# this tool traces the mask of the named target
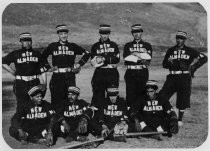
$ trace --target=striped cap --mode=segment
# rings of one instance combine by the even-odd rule
[[[74,86],[70,86],[68,89],[68,93],[74,93],[78,95],[80,94],[80,89],[79,88]]]
[[[119,93],[119,88],[115,87],[116,88],[113,87],[111,88],[107,88],[107,95],[110,96],[117,96]]]
[[[110,34],[111,30],[110,27],[112,26],[105,24],[101,24],[103,25],[100,25],[99,29],[99,33],[102,34]]]
[[[178,31],[176,35],[176,38],[183,39],[187,39],[187,33],[183,31]]]
[[[135,24],[131,26],[131,31],[132,33],[139,32],[143,32],[143,30],[141,24]]]
[[[157,90],[158,88],[157,82],[158,83],[156,80],[148,80],[146,84],[146,89],[153,88],[151,89]]]
[[[34,96],[39,93],[42,93],[42,91],[40,87],[39,86],[35,86],[31,88],[28,92],[29,96]]]
[[[68,27],[67,29],[67,25],[61,24],[63,25],[57,25],[56,27],[57,33],[62,32],[69,32]]]
[[[26,33],[21,33],[19,36],[20,41],[32,41],[32,38],[31,33],[25,32]]]

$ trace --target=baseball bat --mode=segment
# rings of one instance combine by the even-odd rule
[[[124,136],[129,137],[142,136],[148,135],[152,135],[163,134],[167,134],[167,132],[165,131],[161,131],[163,132],[138,132],[128,133]],[[114,137],[120,137],[123,135],[114,135]]]
[[[98,139],[88,141],[75,144],[69,143],[63,146],[56,148],[59,149],[73,149],[88,145],[89,145],[96,142],[101,142],[101,143],[105,141],[112,132],[113,132],[114,128],[112,128],[109,133],[106,137],[96,138]],[[98,146],[101,144],[96,145]]]
[[[54,149],[72,149],[81,147],[87,145],[97,142],[105,141],[104,140],[103,136],[102,138],[100,138],[93,140],[79,143],[76,144],[68,143],[65,145]]]

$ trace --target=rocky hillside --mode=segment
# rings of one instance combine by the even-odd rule
[[[68,25],[71,31],[70,40],[85,45],[89,45],[95,42],[98,38],[98,26],[102,23],[109,23],[112,27],[112,32],[111,36],[112,40],[116,41],[119,45],[123,45],[127,41],[132,39],[130,32],[130,26],[135,23],[141,23],[144,30],[144,39],[155,45],[169,46],[174,44],[174,36],[177,30],[184,30],[188,32],[188,38],[189,36],[188,44],[200,47],[207,47],[207,14],[204,8],[198,3],[76,3],[72,4],[68,3],[66,4],[62,3],[56,4],[37,4],[39,3],[31,4],[14,4],[14,3],[7,6],[4,11],[2,16],[3,32],[3,48],[7,48],[16,47],[19,43],[17,38],[18,38],[19,33],[26,31],[31,32],[33,35],[34,47],[45,47],[48,43],[58,39],[57,38],[55,28],[56,24],[64,23]]]

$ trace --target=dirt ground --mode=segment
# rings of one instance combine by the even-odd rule
[[[143,138],[129,138],[126,143],[118,142],[106,141],[97,148],[101,149],[106,148],[156,148],[195,148],[200,146],[199,150],[204,149],[208,145],[206,141],[205,143],[208,133],[208,80],[207,65],[205,65],[197,71],[193,80],[192,84],[191,107],[185,114],[183,119],[184,123],[184,127],[180,129],[179,133],[171,138],[164,137],[162,141],[158,141],[153,139]],[[3,146],[9,146],[14,149],[42,149],[46,148],[45,146],[37,145],[36,144],[22,145],[16,140],[9,136],[8,130],[10,125],[10,119],[15,111],[16,104],[15,97],[12,91],[12,86],[14,78],[9,74],[3,70],[2,73],[2,132],[5,142]],[[90,84],[94,69],[88,63],[85,66],[77,76],[77,84],[81,89],[81,95],[80,97],[90,102],[92,95],[91,85]],[[155,63],[161,61],[156,59],[158,58],[154,59],[150,68],[150,79],[154,79],[159,81],[159,88],[161,88],[165,80],[168,71],[164,69],[160,66]],[[120,95],[125,98],[125,87],[124,78],[125,68],[122,64],[118,67],[120,74]],[[54,148],[61,146],[65,143],[63,139],[59,138]],[[47,94],[45,98],[50,101],[50,93],[48,88]],[[174,95],[170,101],[174,106],[176,97]],[[48,80],[50,79],[51,73],[48,73]],[[76,142],[72,142],[73,145]]]

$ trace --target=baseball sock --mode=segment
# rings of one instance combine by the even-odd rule
[[[185,110],[179,110],[178,119],[178,121],[182,121],[182,120]]]

